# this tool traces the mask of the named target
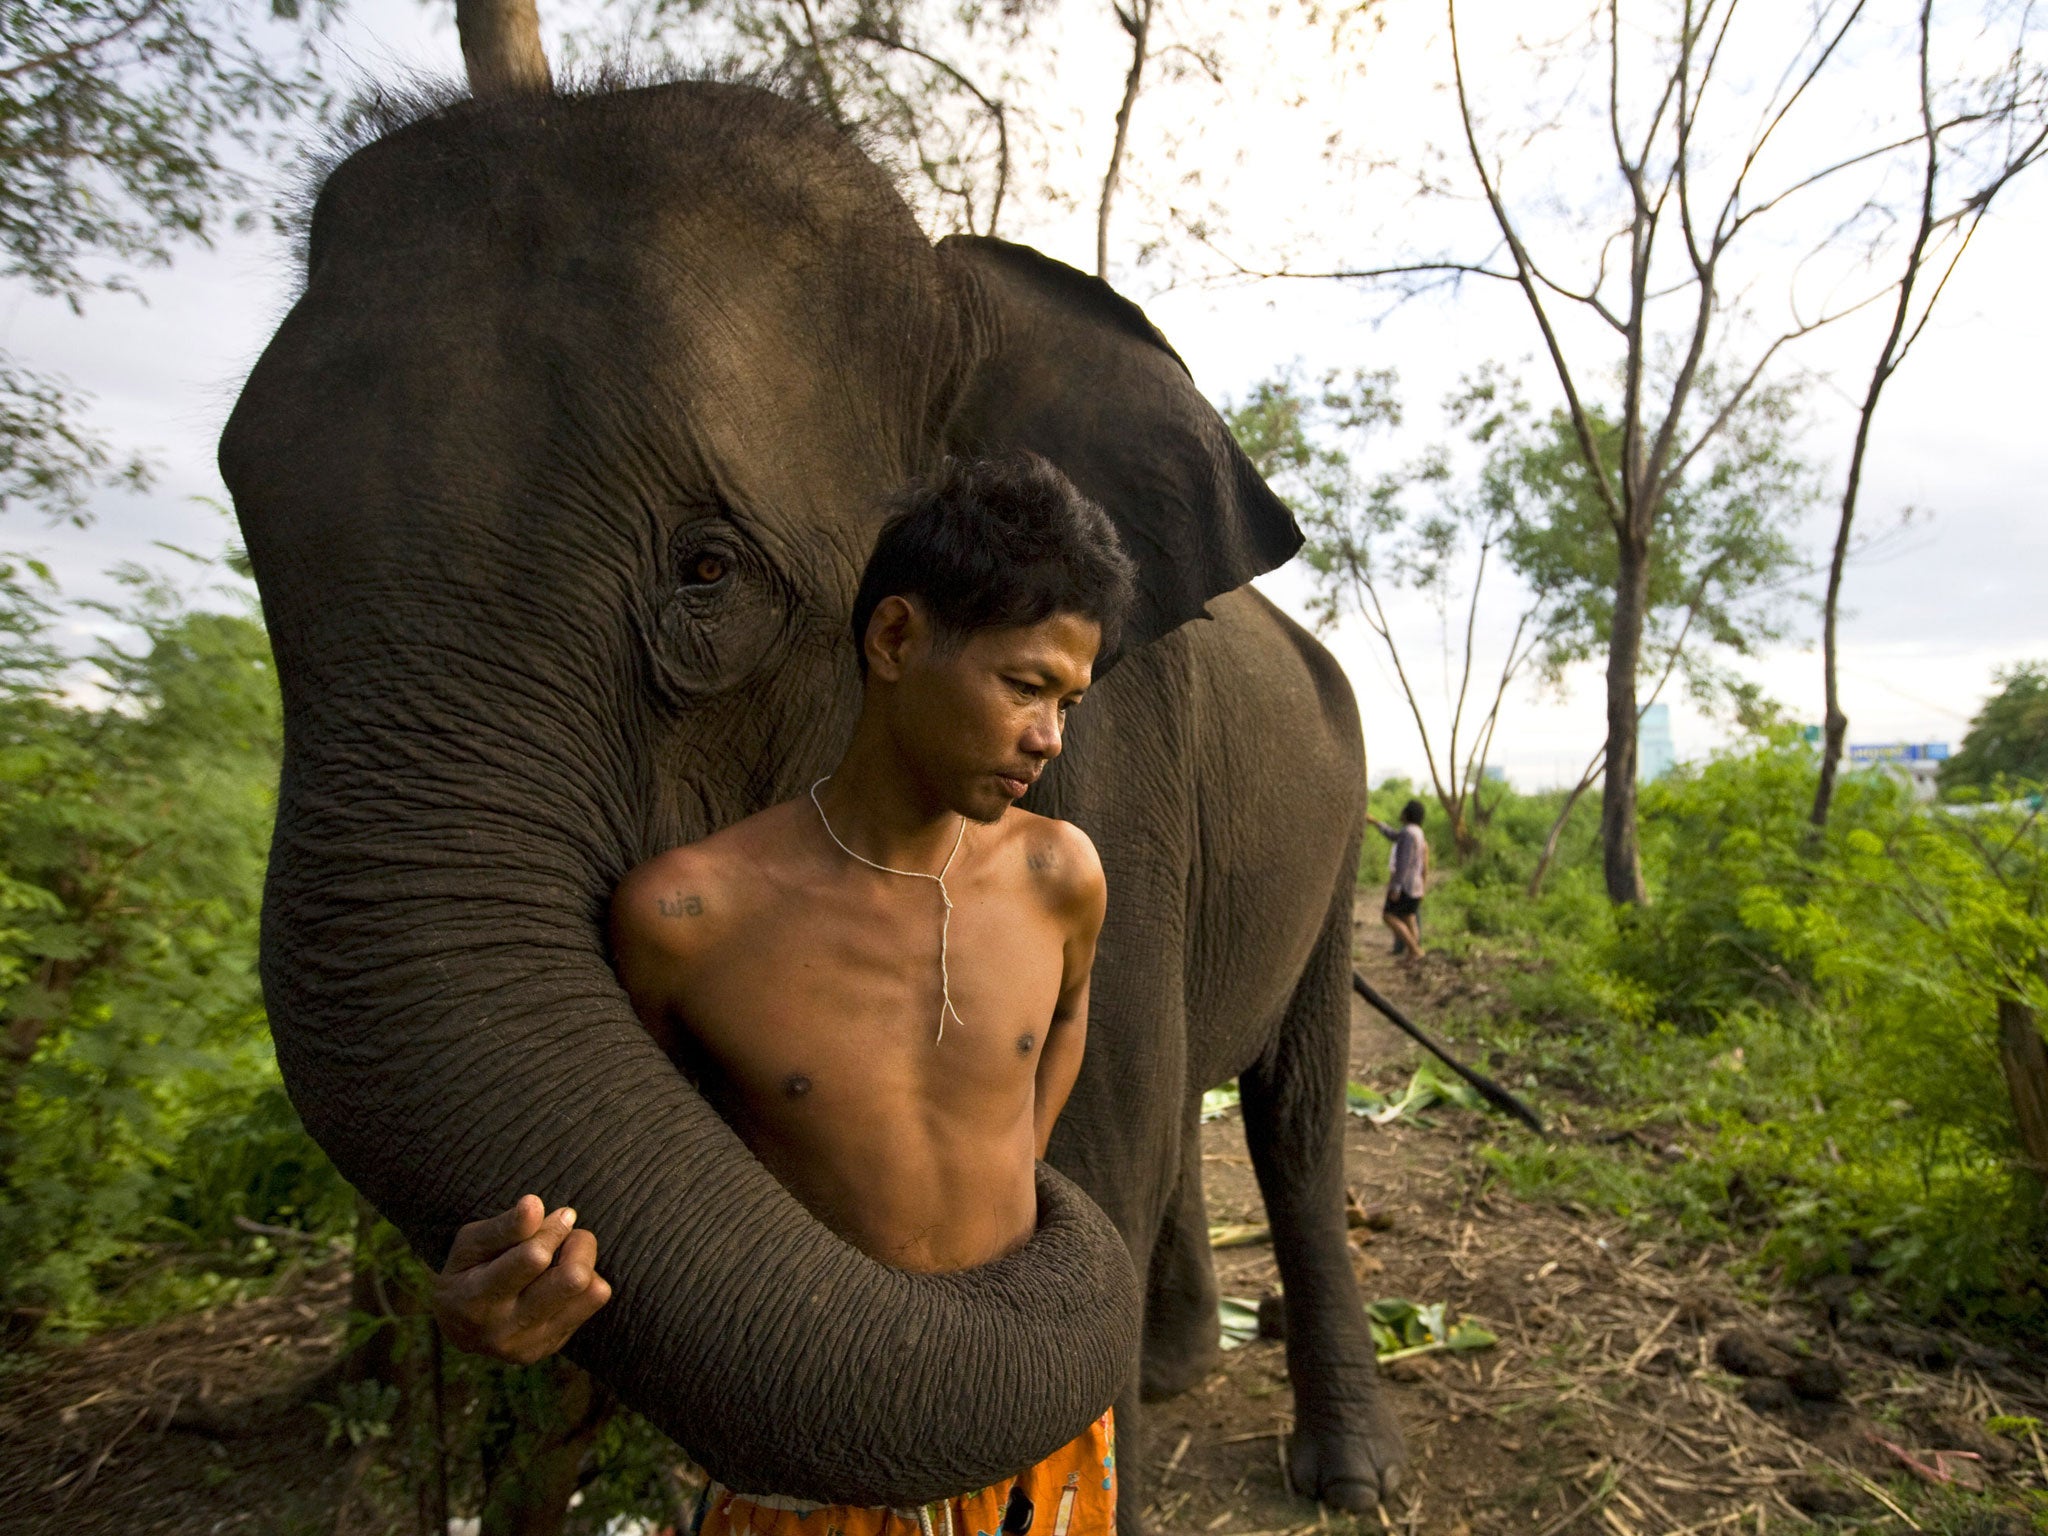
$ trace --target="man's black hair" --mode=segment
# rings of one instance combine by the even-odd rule
[[[1135,569],[1104,510],[1081,494],[1057,468],[1036,454],[1019,454],[969,461],[949,459],[930,477],[914,482],[891,499],[892,514],[881,530],[855,597],[850,625],[862,675],[866,676],[865,636],[874,611],[890,595],[914,598],[925,608],[942,640],[958,641],[977,630],[1027,626],[1064,612],[1095,621],[1102,629],[1101,655],[1113,653],[1135,594]]]
[[[1425,815],[1425,806],[1419,798],[1412,798],[1402,807],[1401,820],[1407,824],[1419,826],[1423,823]]]

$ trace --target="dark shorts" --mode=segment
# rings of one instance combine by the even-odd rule
[[[1399,918],[1408,918],[1418,913],[1423,898],[1412,895],[1390,895],[1386,898],[1383,908],[1384,914]]]

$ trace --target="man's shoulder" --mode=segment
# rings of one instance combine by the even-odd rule
[[[747,902],[749,889],[760,882],[741,878],[748,872],[759,874],[774,863],[774,851],[785,838],[792,809],[784,804],[750,816],[698,841],[674,847],[647,860],[629,871],[616,886],[611,903],[614,929],[621,937],[670,949],[690,949],[728,926]]]
[[[1052,908],[1079,917],[1091,915],[1099,922],[1106,890],[1106,880],[1098,852],[1089,836],[1075,824],[1018,809],[1011,810],[1005,819],[1016,821],[1009,834],[1030,878]]]

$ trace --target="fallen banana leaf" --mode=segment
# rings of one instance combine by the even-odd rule
[[[1447,1304],[1440,1302],[1420,1306],[1404,1298],[1383,1298],[1369,1303],[1366,1310],[1374,1339],[1377,1358],[1383,1363],[1438,1352],[1461,1354],[1493,1347],[1499,1340],[1493,1332],[1469,1320],[1446,1325]],[[1219,1301],[1219,1319],[1223,1349],[1235,1349],[1259,1337],[1258,1302],[1243,1298],[1223,1297]]]
[[[1346,1086],[1346,1106],[1349,1111],[1379,1125],[1387,1124],[1405,1114],[1445,1104],[1480,1111],[1488,1107],[1479,1093],[1463,1080],[1443,1075],[1426,1062],[1417,1067],[1405,1089],[1397,1098],[1391,1099],[1366,1084],[1351,1082]]]
[[[1461,1353],[1491,1347],[1499,1341],[1489,1330],[1469,1322],[1447,1324],[1447,1304],[1440,1302],[1420,1306],[1403,1298],[1385,1298],[1369,1304],[1367,1311],[1378,1357],[1384,1361],[1439,1350]]]
[[[1222,1249],[1256,1245],[1271,1241],[1270,1227],[1264,1224],[1228,1224],[1210,1226],[1209,1239],[1212,1249]]]
[[[1202,1096],[1200,1118],[1204,1123],[1224,1119],[1233,1110],[1240,1106],[1240,1088],[1234,1081],[1206,1090]]]
[[[1219,1304],[1219,1319],[1221,1330],[1221,1346],[1225,1351],[1238,1348],[1256,1339],[1259,1333],[1257,1301],[1234,1297],[1221,1297]]]

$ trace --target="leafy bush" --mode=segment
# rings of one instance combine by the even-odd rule
[[[2048,846],[2036,802],[1959,811],[1913,805],[1903,785],[1881,773],[1846,777],[1824,834],[1807,824],[1817,764],[1805,746],[1782,734],[1643,786],[1643,863],[1654,901],[1644,909],[1611,908],[1600,894],[1595,805],[1582,808],[1541,898],[1526,897],[1526,877],[1562,796],[1506,796],[1480,856],[1443,869],[1428,903],[1430,943],[1510,958],[1508,1011],[1477,1022],[1490,1045],[1521,1066],[1528,1084],[1572,1095],[1571,1114],[1625,1140],[1538,1148],[1508,1141],[1490,1155],[1518,1188],[1675,1226],[1694,1235],[1746,1228],[1764,1259],[1789,1277],[1846,1274],[1869,1302],[1881,1293],[1916,1311],[2038,1327],[2048,1320],[2042,1188],[2023,1157],[1997,1045],[2001,996],[2048,1014]]]
[[[272,1255],[221,1251],[240,1238],[233,1219],[338,1229],[350,1212],[346,1188],[300,1128],[277,1080],[256,974],[257,920],[280,748],[280,710],[267,642],[250,600],[205,561],[198,593],[136,568],[119,572],[129,599],[118,607],[62,603],[45,572],[25,561],[0,562],[0,1010],[7,1018],[6,1054],[0,1058],[0,1306],[74,1330],[211,1297]],[[54,638],[78,619],[140,635],[131,648],[105,640],[82,662],[63,655]],[[217,1262],[196,1268],[178,1261],[192,1249],[212,1250]],[[230,611],[205,611],[194,599],[230,604]]]

